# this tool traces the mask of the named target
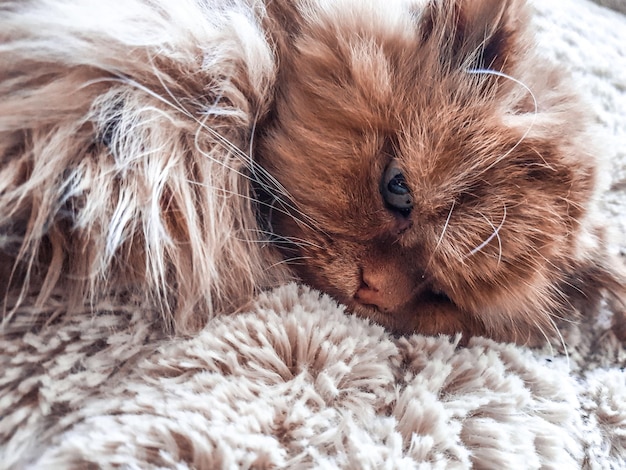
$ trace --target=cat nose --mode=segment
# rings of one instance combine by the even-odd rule
[[[390,294],[385,292],[384,287],[384,279],[380,278],[373,272],[363,272],[361,276],[361,285],[355,294],[354,299],[361,304],[374,306],[381,310],[388,310],[389,306],[387,301]]]

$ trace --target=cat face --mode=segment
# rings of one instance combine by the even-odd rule
[[[577,103],[562,83],[558,72],[533,55],[525,26],[527,15],[522,1],[466,1],[434,1],[415,9],[370,2],[340,2],[353,5],[307,15],[283,42],[275,108],[258,134],[258,161],[280,184],[281,190],[268,195],[264,215],[294,271],[307,283],[330,294],[353,311],[398,332],[481,334],[519,342],[531,341],[551,328],[550,315],[569,304],[563,289],[579,266],[581,227],[594,186],[594,163],[582,143],[583,119]]]

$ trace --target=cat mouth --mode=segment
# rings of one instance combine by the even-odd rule
[[[360,302],[355,299],[347,307],[356,314],[367,318],[389,330],[394,334],[402,335],[418,333],[429,334],[436,334],[444,332],[452,334],[457,332],[459,318],[463,318],[463,311],[446,293],[436,289],[427,288],[422,290],[407,303],[401,306],[393,308],[382,308],[376,304]]]
[[[445,292],[439,290],[431,289],[427,289],[421,293],[420,297],[425,303],[438,304],[444,304],[455,305],[454,303],[448,296]]]
[[[378,315],[393,316],[398,314],[415,313],[428,308],[450,308],[459,309],[454,302],[444,291],[430,287],[428,288],[422,288],[419,293],[411,297],[410,301],[402,305],[394,307],[387,307],[380,304],[359,300],[358,296],[353,296],[353,303],[360,308],[376,313]]]

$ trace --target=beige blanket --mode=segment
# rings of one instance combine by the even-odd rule
[[[348,315],[332,300],[302,286],[288,285],[261,296],[252,312],[216,318],[196,337],[168,340],[151,328],[152,312],[114,309],[58,319],[36,331],[24,333],[18,318],[11,330],[0,335],[0,468],[109,468],[349,468],[616,469],[626,467],[626,349],[616,341],[610,329],[611,312],[605,307],[597,316],[562,329],[568,355],[559,344],[538,351],[474,338],[466,348],[457,347],[455,338],[414,336],[396,339],[377,326]],[[569,66],[597,121],[599,135],[607,154],[607,191],[602,201],[603,213],[615,230],[614,251],[626,251],[626,15],[583,0],[536,1],[536,23],[545,56]],[[622,0],[613,0],[613,7],[624,7]]]

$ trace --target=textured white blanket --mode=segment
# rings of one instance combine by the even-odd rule
[[[289,285],[261,296],[252,312],[216,318],[194,338],[167,340],[151,329],[151,312],[113,310],[58,319],[38,331],[23,334],[17,320],[11,331],[0,336],[0,468],[90,468],[120,466],[127,468],[440,468],[521,469],[626,468],[626,349],[616,341],[610,329],[610,312],[605,308],[595,317],[562,329],[569,357],[559,345],[539,351],[474,338],[466,348],[457,347],[454,339],[416,336],[397,339],[369,322],[345,314],[332,300],[300,286]],[[545,56],[569,66],[589,105],[589,112],[597,117],[599,140],[606,145],[608,185],[601,216],[609,219],[615,230],[614,251],[626,254],[626,15],[583,0],[537,1],[535,22]],[[612,0],[612,7],[625,9],[623,0]]]

